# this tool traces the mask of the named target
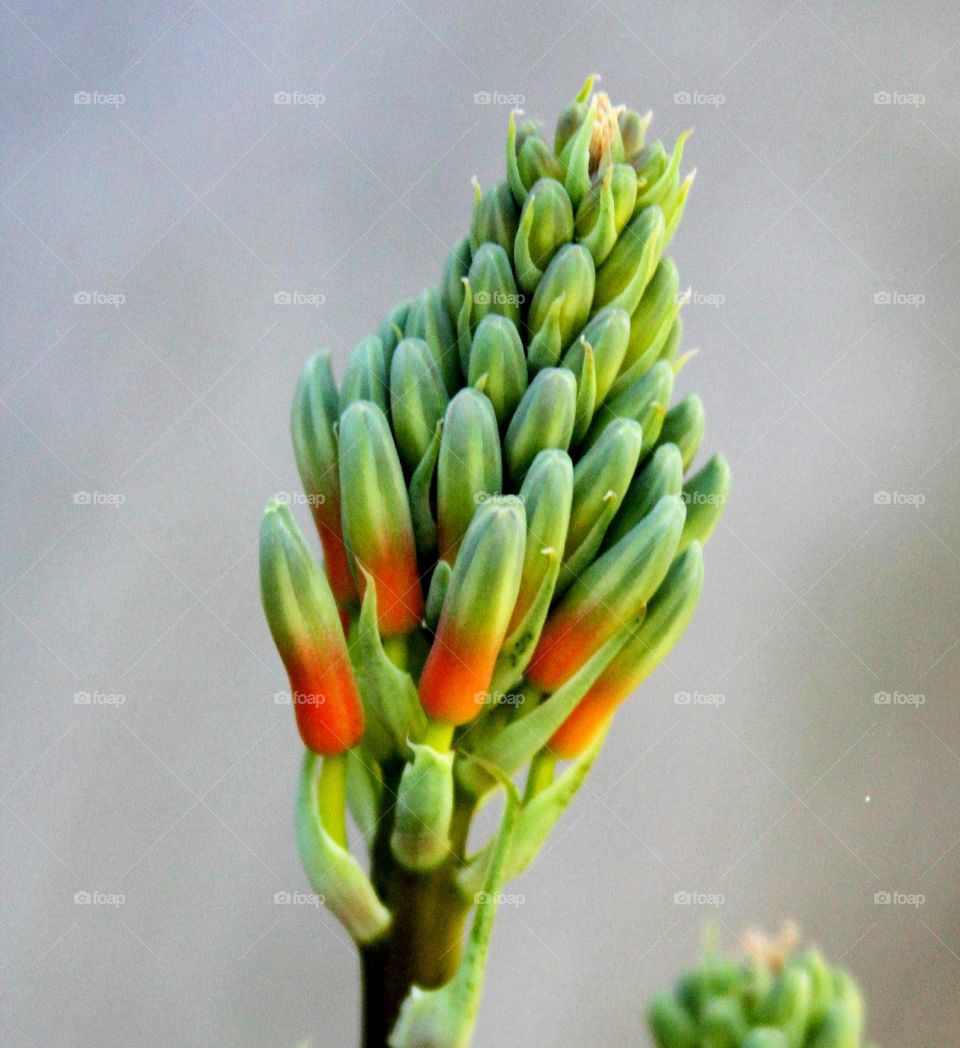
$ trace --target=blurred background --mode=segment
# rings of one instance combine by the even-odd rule
[[[685,311],[686,345],[701,351],[680,377],[708,406],[706,453],[723,449],[734,467],[734,495],[709,549],[702,609],[676,652],[625,709],[588,784],[498,920],[475,1046],[647,1045],[641,1014],[649,997],[696,957],[704,924],[714,920],[729,946],[750,923],[776,930],[787,916],[863,980],[873,1034],[889,1048],[960,1041],[960,603],[960,345],[959,6],[942,0],[887,2],[496,3],[171,1],[3,3],[0,199],[2,309],[2,730],[0,734],[4,999],[0,1039],[12,1046],[195,1046],[352,1048],[358,1040],[358,968],[350,942],[327,912],[274,899],[306,888],[294,847],[291,808],[300,747],[289,711],[272,698],[286,683],[258,607],[256,539],[265,499],[299,489],[287,428],[290,397],[304,358],[326,343],[339,362],[393,303],[438,280],[442,260],[469,223],[472,178],[502,178],[507,113],[514,104],[550,123],[594,70],[615,101],[654,110],[653,137],[696,127],[685,158],[700,171],[673,251],[693,298]]]

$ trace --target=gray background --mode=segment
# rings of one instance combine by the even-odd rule
[[[31,3],[1,2],[2,68],[3,496],[2,633],[3,1043],[10,1046],[219,1045],[355,1045],[358,971],[350,944],[327,913],[273,903],[275,891],[303,889],[289,815],[299,748],[288,711],[272,699],[285,682],[258,608],[255,541],[264,499],[297,486],[287,429],[287,408],[301,361],[322,342],[343,356],[395,301],[437,278],[442,257],[469,221],[471,176],[500,177],[508,104],[475,104],[476,91],[523,95],[525,110],[550,120],[595,69],[615,100],[655,109],[654,131],[668,139],[695,124],[686,162],[700,172],[674,252],[695,299],[686,310],[687,344],[702,351],[681,376],[708,404],[708,449],[724,449],[734,465],[734,499],[708,550],[707,586],[699,615],[677,652],[624,710],[597,770],[538,864],[514,887],[524,901],[500,913],[476,1043],[479,1048],[642,1044],[641,1006],[695,956],[703,924],[715,918],[728,944],[752,921],[775,927],[788,915],[863,980],[874,1034],[889,1048],[953,1045],[960,1040],[960,717],[955,690],[960,653],[958,482],[960,155],[957,142],[960,9],[955,3],[697,2],[687,4],[366,2]],[[275,91],[323,93],[322,105],[274,105]],[[325,296],[322,306],[273,305],[280,290]],[[877,890],[924,895],[922,906],[874,904]],[[682,890],[723,896],[719,907],[675,904]],[[923,705],[876,705],[878,691],[923,695]],[[121,906],[74,903],[81,891],[122,894]],[[125,95],[123,105],[73,103],[81,91]],[[75,705],[75,692],[123,696],[123,705]],[[74,303],[80,291],[124,295],[123,305]],[[722,705],[676,703],[682,691],[722,697]],[[877,105],[880,90],[915,96]],[[679,91],[716,96],[682,105]]]

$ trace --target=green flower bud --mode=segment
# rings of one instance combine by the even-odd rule
[[[430,347],[421,338],[406,338],[396,347],[390,373],[390,389],[393,430],[401,458],[409,470],[415,469],[429,446],[438,422],[444,415],[448,400],[446,389]]]
[[[675,264],[671,258],[662,258],[630,319],[630,336],[623,362],[623,370],[629,369],[642,360],[644,371],[656,360],[677,311],[677,299],[679,278]]]
[[[374,404],[361,399],[350,405],[340,417],[340,467],[343,489],[349,496],[343,500],[342,513],[345,542],[353,558],[372,578],[376,588],[378,621],[381,633],[385,635],[409,632],[418,626],[424,612],[410,509],[400,460],[385,415]],[[366,585],[366,576],[361,571],[358,582],[362,598]]]
[[[378,330],[378,335],[383,346],[385,367],[388,373],[392,360],[392,355],[402,335],[410,309],[413,303],[410,298],[400,303],[391,310],[383,320]]]
[[[404,329],[404,336],[421,338],[429,345],[447,390],[450,395],[459,387],[460,381],[455,331],[438,289],[429,288],[422,291],[411,308]]]
[[[559,361],[561,352],[581,330],[588,319],[594,295],[595,270],[592,258],[588,250],[581,245],[569,244],[561,248],[551,261],[538,285],[531,304],[527,322],[531,335],[535,336],[544,325],[555,302],[562,297],[562,304],[556,315],[560,342],[555,360]]]
[[[500,438],[494,409],[489,399],[476,389],[468,387],[460,391],[451,401],[445,414],[440,444],[437,481],[437,508],[439,532],[439,556],[453,565],[462,539],[478,506],[502,490],[502,472]]]
[[[470,247],[475,253],[484,242],[498,243],[512,260],[518,224],[518,212],[510,187],[506,182],[500,182],[485,191],[481,190],[479,184],[475,180],[476,197],[471,226]]]
[[[565,165],[566,173],[564,184],[574,208],[578,207],[581,200],[590,187],[591,177],[591,145],[593,141],[598,111],[596,96],[588,106],[584,119],[564,148],[560,156],[561,163]]]
[[[791,966],[784,969],[775,981],[761,1008],[761,1017],[762,1021],[783,1031],[791,1043],[801,1043],[808,1023],[812,993],[811,981],[808,972],[796,966]]]
[[[673,153],[669,161],[662,169],[657,178],[651,181],[638,193],[635,206],[637,213],[655,204],[666,210],[667,203],[676,195],[679,184],[679,169],[682,159],[685,143],[692,133],[691,129],[679,135]]]
[[[683,479],[683,465],[679,449],[673,443],[660,446],[629,486],[619,511],[605,534],[603,544],[606,549],[618,541],[648,514],[663,496],[681,494]],[[687,535],[687,526],[694,508],[684,497],[687,513],[683,535]],[[682,536],[678,552],[685,548]],[[699,537],[692,533],[690,541]]]
[[[416,546],[420,556],[427,560],[435,557],[438,544],[438,528],[434,517],[433,502],[434,473],[439,455],[442,423],[438,423],[425,452],[412,474],[409,485],[409,501]]]
[[[574,227],[573,213],[569,198],[563,186],[557,180],[544,178],[534,184],[523,205],[513,253],[516,267],[518,284],[525,293],[532,294],[542,277],[543,271],[559,249],[572,240]]]
[[[654,998],[648,1013],[648,1022],[658,1048],[700,1048],[701,1044],[693,1018],[679,1002],[669,993],[661,992]]]
[[[595,264],[599,266],[607,257],[615,244],[619,235],[632,217],[637,190],[636,171],[628,164],[615,164],[605,168],[601,177],[595,181],[581,202],[577,212],[575,227],[577,240],[585,245],[591,251]]]
[[[810,1048],[860,1048],[860,1040],[862,1032],[862,1024],[858,1015],[842,1001],[834,1001],[829,1007],[821,1025],[810,1043]]]
[[[350,356],[340,390],[340,409],[341,413],[353,402],[363,400],[376,404],[385,413],[388,409],[389,390],[383,345],[377,336],[368,336],[360,341]]]
[[[597,401],[595,355],[592,347],[581,334],[580,343],[581,352],[579,369],[575,372],[577,384],[576,420],[572,440],[574,444],[579,444],[591,425]]]
[[[672,395],[674,383],[674,371],[668,362],[661,361],[642,377],[634,381],[625,381],[626,375],[615,383],[608,397],[598,410],[584,444],[589,447],[598,439],[612,418],[633,418],[643,426],[644,440],[644,450],[648,451],[656,442]]]
[[[733,997],[727,996],[710,997],[705,1003],[700,1022],[704,1042],[714,1048],[739,1048],[744,1038],[749,1031],[749,1026],[740,1002]]]
[[[563,559],[566,565],[588,539],[592,548],[589,555],[593,555],[599,547],[607,526],[620,506],[636,469],[642,446],[642,430],[640,424],[628,419],[616,419],[607,426],[598,440],[575,466],[572,509]],[[573,582],[572,578],[563,581]]]
[[[564,357],[563,364],[579,375],[581,367],[583,351],[582,338],[593,348],[596,373],[596,403],[602,403],[621,369],[629,338],[631,327],[630,316],[623,310],[616,307],[607,307],[596,314],[582,331],[580,338],[574,341]]]
[[[547,693],[555,691],[568,680],[610,639],[634,618],[657,589],[669,568],[682,531],[684,508],[679,497],[665,497],[653,511],[622,540],[590,565],[573,583],[549,616],[526,674],[531,683]]]
[[[426,603],[425,614],[425,621],[428,628],[432,630],[436,627],[450,580],[452,569],[450,563],[444,560],[439,560],[430,581]]]
[[[587,101],[592,93],[594,81],[598,78],[594,75],[590,75],[573,102],[562,110],[557,121],[554,144],[554,151],[557,156],[561,155],[585,119],[589,108]]]
[[[513,485],[520,483],[537,454],[544,449],[553,447],[567,450],[571,441],[576,415],[576,381],[572,373],[564,368],[547,368],[537,374],[524,395],[511,421],[504,439],[504,448],[507,471]]]
[[[655,183],[668,164],[667,154],[661,141],[658,140],[645,146],[634,158],[632,163],[637,172],[638,179],[638,200],[641,199],[639,193]]]
[[[469,360],[468,381],[471,386],[481,389],[492,404],[499,425],[502,429],[512,416],[528,385],[527,367],[521,338],[514,323],[499,314],[489,314],[482,319],[473,337]]]
[[[405,869],[417,872],[433,870],[451,854],[449,834],[454,798],[452,752],[440,753],[429,746],[410,743],[415,759],[404,766],[398,790],[395,819],[390,841],[392,855]]]
[[[518,171],[523,185],[529,189],[541,178],[550,178],[560,180],[564,179],[564,168],[545,141],[540,136],[529,136],[523,144],[518,154]]]
[[[630,164],[643,150],[647,130],[653,114],[648,111],[644,116],[628,109],[624,109],[619,116],[619,124],[625,155]]]
[[[333,427],[339,415],[339,397],[333,375],[329,351],[323,350],[307,361],[296,390],[291,415],[291,431],[297,465],[323,549],[327,576],[338,605],[354,603],[358,592],[350,569],[342,535],[340,483],[337,442]]]
[[[510,260],[507,254],[500,245],[488,242],[480,246],[474,254],[468,278],[471,295],[470,327],[474,331],[483,317],[490,313],[503,315],[519,327],[521,298],[517,289]]]
[[[696,175],[695,169],[684,180],[672,201],[668,202],[665,212],[666,222],[666,230],[665,245],[670,243],[683,214],[688,196]]]
[[[607,305],[615,305],[631,313],[637,306],[658,264],[664,245],[665,223],[662,211],[655,206],[640,213],[627,225],[610,254],[597,272],[594,301],[595,311]]]
[[[675,444],[681,452],[684,470],[686,470],[695,456],[703,437],[705,425],[705,414],[702,402],[696,394],[691,393],[680,402],[666,412],[658,439],[659,444]]]
[[[455,327],[463,304],[464,290],[462,281],[468,274],[472,258],[472,253],[469,237],[464,237],[450,252],[445,263],[441,279],[441,296],[452,326]]]

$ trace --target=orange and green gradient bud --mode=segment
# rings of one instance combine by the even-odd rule
[[[700,543],[694,542],[674,562],[650,603],[643,620],[551,740],[549,747],[560,759],[572,759],[583,753],[606,726],[618,707],[661,662],[672,649],[690,622],[698,602],[703,582],[703,559]]]
[[[376,588],[378,624],[381,634],[388,635],[403,634],[417,628],[423,615],[423,599],[418,571],[411,514],[402,469],[395,444],[383,412],[369,401],[355,401],[341,414],[339,431],[340,468],[344,497],[341,509],[345,542],[356,564],[361,597],[367,583],[360,566],[372,577]]]
[[[525,550],[525,513],[521,501],[513,496],[485,502],[477,511],[467,531],[447,589],[433,643],[420,678],[419,689],[421,704],[432,719],[457,726],[471,720],[480,713],[518,594]]]
[[[273,638],[288,674],[297,725],[304,744],[312,752],[326,756],[342,753],[358,743],[363,736],[364,718],[359,691],[355,680],[336,603],[330,585],[314,559],[287,505],[271,500],[263,518],[260,540],[260,574],[262,603]]]
[[[667,496],[660,501],[650,514],[576,579],[547,620],[526,674],[531,683],[545,692],[553,692],[578,671],[607,641],[634,621],[667,573],[681,536],[685,513],[682,500],[677,496]]]
[[[338,415],[338,394],[332,371],[329,351],[322,350],[307,361],[295,392],[291,416],[291,431],[297,465],[323,548],[327,575],[335,598],[340,605],[356,603],[357,591],[344,544],[342,531],[337,442],[333,427]]]

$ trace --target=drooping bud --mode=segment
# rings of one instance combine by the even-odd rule
[[[404,329],[404,336],[421,338],[429,345],[447,390],[450,395],[458,388],[460,380],[456,334],[438,288],[427,288],[420,294],[411,307]]]
[[[468,274],[472,258],[472,253],[469,237],[465,237],[451,250],[445,263],[441,279],[441,296],[451,323],[451,327],[455,328],[463,304],[464,292],[462,281]]]
[[[471,226],[470,244],[472,251],[476,252],[483,243],[492,242],[500,245],[512,261],[518,222],[518,211],[508,183],[500,182],[483,192],[475,181],[476,197]]]
[[[666,412],[658,440],[660,444],[675,444],[681,452],[684,471],[690,465],[700,445],[705,430],[705,413],[702,401],[696,394],[692,393]]]
[[[573,374],[565,368],[547,368],[537,374],[524,395],[511,421],[504,439],[504,450],[507,472],[513,484],[519,485],[537,454],[546,448],[559,448],[565,451],[569,447],[576,418],[577,385]]]
[[[583,121],[564,148],[560,156],[561,163],[565,166],[565,174],[564,185],[575,209],[578,205],[590,186],[591,176],[596,170],[592,165],[592,146],[598,111],[596,95],[590,102]]]
[[[577,240],[589,248],[597,267],[607,258],[619,235],[632,217],[637,190],[636,173],[630,164],[614,164],[605,168],[584,197],[577,211],[575,227]]]
[[[642,429],[639,423],[629,419],[616,419],[607,426],[599,439],[575,466],[572,508],[563,558],[565,566],[588,544],[587,558],[578,557],[577,568],[599,549],[606,528],[621,504],[637,466],[642,446]],[[563,579],[564,585],[574,581],[572,576]]]
[[[335,599],[341,604],[353,603],[357,596],[355,581],[351,572],[342,534],[340,489],[337,444],[333,426],[338,416],[338,393],[333,377],[329,351],[324,350],[308,360],[297,386],[291,412],[291,432],[298,469],[323,548],[326,571]]]
[[[584,445],[590,446],[601,436],[604,429],[614,417],[631,418],[639,422],[643,428],[645,452],[656,443],[672,394],[674,382],[674,371],[668,362],[661,361],[642,377],[634,381],[629,381],[629,375],[623,377],[614,384],[608,397],[597,411]]]
[[[262,602],[270,630],[289,677],[297,726],[305,746],[314,753],[329,755],[340,753],[357,744],[363,736],[364,720],[360,695],[351,666],[338,608],[326,579],[312,556],[287,505],[275,501],[269,502],[260,531],[260,577]]]
[[[624,371],[637,365],[640,372],[647,369],[656,359],[679,307],[677,301],[679,278],[674,261],[668,257],[660,261],[641,299],[630,318],[630,336],[623,362]]]
[[[548,618],[527,673],[527,678],[537,687],[547,692],[555,691],[592,657],[612,637],[630,622],[654,593],[668,571],[682,531],[684,508],[680,498],[668,497],[661,500],[651,514],[618,543],[599,558],[572,584]]]
[[[538,136],[529,136],[523,143],[518,156],[518,172],[523,185],[529,189],[541,178],[563,179],[564,175],[563,165],[556,157],[544,139]]]
[[[556,315],[559,344],[554,351],[553,360],[559,362],[561,353],[581,330],[588,319],[594,295],[595,270],[591,254],[583,245],[567,244],[553,257],[536,288],[527,319],[530,335],[534,338],[546,322],[552,306],[562,298],[562,303]]]
[[[562,110],[557,121],[554,143],[554,151],[557,156],[561,156],[568,144],[582,124],[587,114],[589,108],[587,101],[592,93],[593,85],[597,77],[593,74],[588,77],[574,101]]]
[[[648,144],[633,158],[632,163],[637,172],[638,180],[638,187],[645,188],[655,183],[665,168],[668,162],[666,151],[661,141],[657,140]]]
[[[487,502],[479,508],[468,528],[450,579],[434,640],[420,679],[419,690],[423,707],[433,719],[453,724],[462,724],[473,719],[482,709],[497,657],[503,642],[519,589],[525,546],[525,515],[522,503],[517,499],[508,497]]]
[[[656,179],[647,183],[637,196],[636,205],[637,211],[656,205],[661,207],[666,213],[669,204],[676,195],[679,184],[679,169],[682,159],[685,144],[693,130],[687,130],[678,136],[672,156]]]
[[[473,333],[481,319],[489,313],[502,314],[519,327],[521,301],[514,278],[509,256],[500,245],[488,242],[480,246],[474,254],[468,277],[472,301],[470,319],[470,328]]]
[[[683,481],[683,464],[679,450],[673,444],[666,444],[657,448],[654,454],[630,484],[619,511],[614,518],[604,537],[603,547],[608,548],[617,542],[642,520],[665,495],[680,495]],[[693,506],[684,498],[687,509],[683,535],[686,535]],[[682,536],[678,553],[685,548]],[[693,534],[691,541],[699,536]]]
[[[504,427],[512,416],[528,385],[528,376],[522,341],[515,325],[505,317],[495,314],[487,314],[479,324],[473,338],[470,352],[468,381],[470,385],[482,390],[493,406],[499,426]]]
[[[664,245],[665,223],[663,213],[658,207],[651,207],[636,215],[623,231],[606,260],[597,272],[594,305],[596,311],[607,305],[615,305],[631,313],[637,306],[659,262]]]
[[[607,307],[596,314],[583,330],[580,337],[574,341],[563,360],[564,365],[576,373],[580,373],[583,351],[582,338],[593,348],[596,374],[596,403],[602,403],[621,369],[629,338],[631,325],[629,313],[616,307]]]
[[[443,417],[448,401],[446,389],[430,347],[423,339],[405,338],[395,349],[390,375],[391,415],[396,442],[401,458],[409,470],[414,470],[421,460],[429,445],[439,420]]]
[[[616,709],[668,654],[684,631],[696,608],[703,582],[703,564],[701,546],[694,542],[673,564],[648,606],[645,617],[624,646],[611,661],[571,715],[551,740],[550,747],[561,759],[570,759],[582,753],[606,726]]]
[[[521,214],[513,252],[519,287],[530,295],[538,285],[547,266],[558,250],[573,239],[574,219],[569,197],[560,182],[549,178],[536,181],[525,200]]]
[[[377,336],[368,336],[360,341],[349,358],[340,391],[340,413],[354,401],[365,400],[374,403],[383,411],[387,411],[389,395],[388,379],[382,342]]]
[[[410,509],[400,460],[385,416],[374,404],[358,400],[349,406],[340,418],[340,463],[342,486],[347,496],[342,505],[344,536],[350,555],[368,572],[376,587],[379,629],[384,635],[405,633],[416,628],[423,614],[423,606]],[[358,582],[362,596],[366,585],[364,573],[360,572]]]
[[[502,469],[500,440],[496,417],[490,400],[478,390],[469,387],[460,391],[448,405],[442,429],[437,478],[437,507],[439,534],[439,557],[454,564],[460,544],[479,505],[502,491]]]

